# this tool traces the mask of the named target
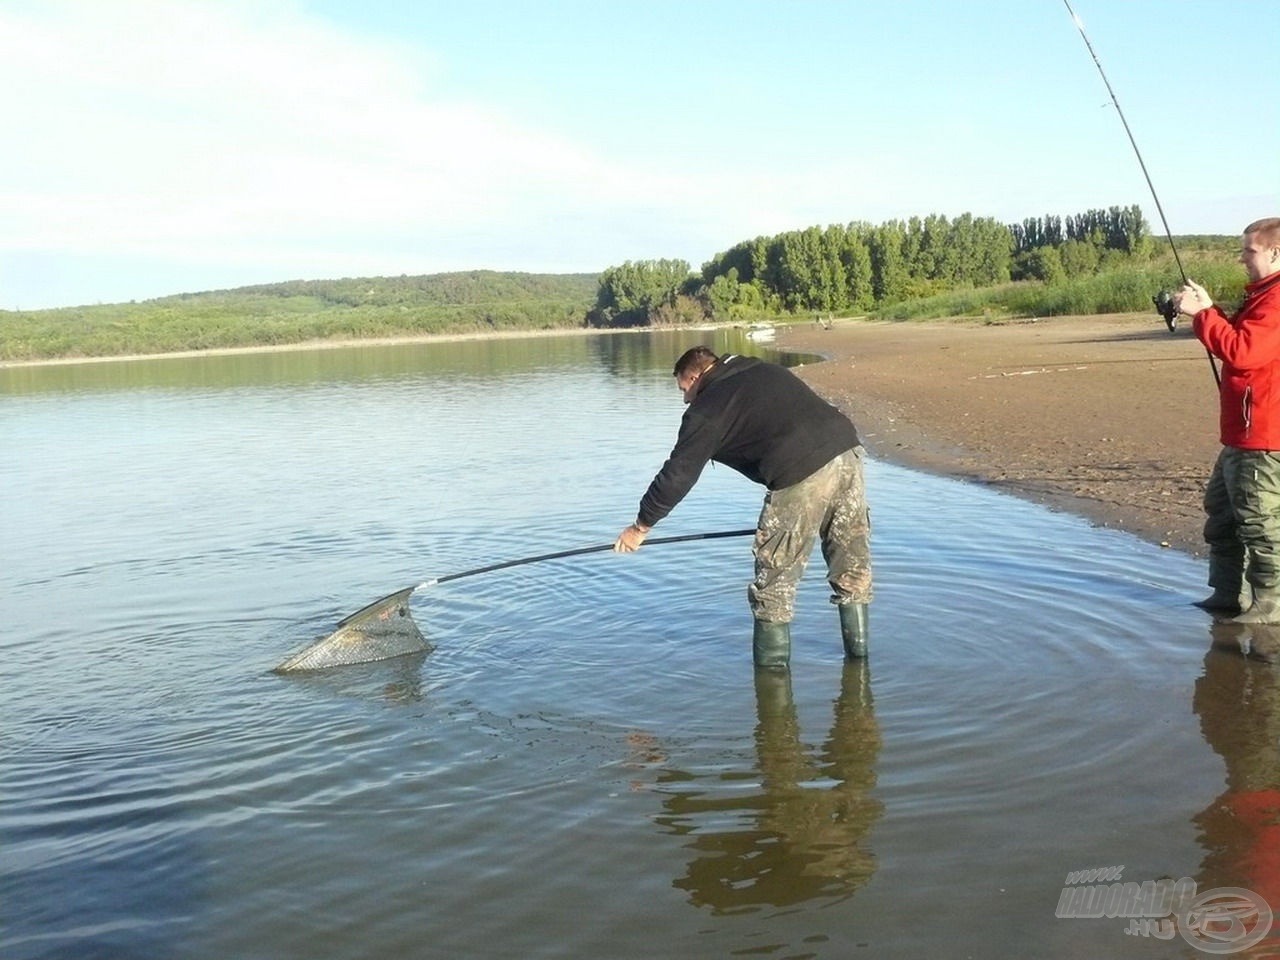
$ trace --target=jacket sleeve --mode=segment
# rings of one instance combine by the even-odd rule
[[[687,495],[718,448],[720,438],[716,427],[704,417],[690,409],[685,412],[675,445],[668,458],[653,479],[640,503],[637,519],[646,526],[652,526],[667,516],[676,505]]]
[[[1214,305],[1196,314],[1193,320],[1193,330],[1198,339],[1216,356],[1239,370],[1254,369],[1274,362],[1280,354],[1280,310],[1273,308],[1269,310],[1260,303],[1257,308],[1246,308],[1233,324],[1218,306]]]

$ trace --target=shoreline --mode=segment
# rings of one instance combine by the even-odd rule
[[[823,396],[850,415],[871,455],[899,465],[990,487],[1193,556],[1204,556],[1202,496],[1218,451],[1217,394],[1203,349],[1187,328],[1170,335],[1158,319],[1141,313],[985,323],[938,321],[837,323],[832,329],[779,328],[778,346],[820,354],[826,361],[801,368],[800,375]]]
[[[61,357],[30,360],[0,361],[0,369],[72,365],[237,355],[374,346],[380,347],[437,342],[452,342],[533,338],[587,334],[621,333],[644,328],[612,329],[565,327],[566,328],[501,331],[473,331],[453,333],[421,334],[376,338],[355,338],[349,337],[311,340],[282,344],[263,344],[240,347],[221,347],[152,353],[119,354],[85,357]]]

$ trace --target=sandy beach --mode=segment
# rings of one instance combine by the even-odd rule
[[[977,322],[899,323],[847,321],[825,329],[815,325],[780,328],[776,342],[780,348],[820,353],[827,362],[805,365],[800,374],[821,393],[852,416],[871,454],[887,461],[984,484],[1196,556],[1203,556],[1201,496],[1218,449],[1216,385],[1207,355],[1184,322],[1172,335],[1155,314],[1055,318],[990,324]]]

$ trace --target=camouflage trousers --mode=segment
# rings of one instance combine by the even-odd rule
[[[1280,588],[1280,452],[1244,450],[1227,446],[1220,451],[1204,495],[1205,524],[1204,538],[1209,549],[1209,584],[1217,590],[1237,593],[1246,581],[1254,589],[1273,590]]]
[[[796,591],[815,543],[820,537],[829,583],[833,592],[831,602],[837,604],[870,602],[872,595],[869,513],[866,502],[862,460],[864,449],[859,446],[839,455],[804,481],[766,494],[754,541],[755,576],[748,590],[748,599],[754,619],[775,622],[789,622],[793,619]]]

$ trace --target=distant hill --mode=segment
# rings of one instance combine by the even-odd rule
[[[227,290],[180,294],[160,301],[224,300],[242,297],[249,299],[307,297],[336,306],[398,306],[403,305],[436,306],[519,303],[533,301],[571,301],[590,306],[596,295],[600,274],[544,274],[475,270],[412,276],[351,278],[322,280],[297,280],[242,287]]]
[[[540,274],[479,270],[415,276],[303,280],[176,295],[144,301],[35,311],[0,311],[0,361],[112,356],[297,343],[321,340],[379,338],[431,334],[581,328],[599,290],[597,274]]]

